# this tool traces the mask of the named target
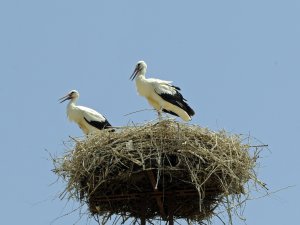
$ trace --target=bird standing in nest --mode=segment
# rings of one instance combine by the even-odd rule
[[[195,114],[194,110],[187,104],[186,99],[182,96],[180,92],[180,88],[172,85],[172,81],[166,81],[158,79],[152,78],[146,78],[145,76],[147,68],[147,64],[143,61],[139,61],[136,66],[134,71],[130,78],[131,80],[135,79],[136,83],[137,90],[139,94],[147,99],[150,105],[152,105],[157,111],[160,119],[161,117],[161,112],[165,112],[179,117],[185,121],[190,121],[192,116]]]
[[[59,99],[61,103],[67,100],[70,100],[67,107],[67,115],[70,121],[73,121],[78,124],[82,131],[87,135],[88,135],[95,132],[99,132],[99,130],[107,129],[112,127],[111,125],[105,117],[96,111],[92,109],[82,106],[77,106],[76,103],[79,97],[79,92],[75,90],[72,90],[65,96]]]

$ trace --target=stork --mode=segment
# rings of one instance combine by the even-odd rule
[[[162,111],[168,113],[172,115],[179,116],[182,120],[186,121],[190,121],[192,116],[195,114],[194,110],[187,104],[187,100],[183,97],[179,91],[181,90],[179,87],[171,85],[172,81],[168,81],[152,78],[146,78],[145,76],[147,68],[147,64],[143,61],[139,61],[136,66],[134,71],[130,78],[131,80],[135,79],[136,83],[136,87],[139,94],[147,99],[150,105],[152,105],[157,111],[160,119]]]
[[[67,100],[70,100],[67,107],[67,115],[70,121],[73,121],[78,124],[78,125],[85,134],[88,135],[95,132],[99,132],[99,130],[110,128],[111,128],[111,125],[105,117],[96,111],[92,109],[82,106],[77,106],[76,103],[79,97],[79,92],[75,90],[72,90],[65,96],[59,99],[61,103]]]

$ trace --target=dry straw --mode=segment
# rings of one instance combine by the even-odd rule
[[[83,140],[74,140],[75,144],[74,149],[67,151],[63,157],[53,159],[55,167],[54,172],[65,180],[67,184],[62,196],[85,202],[88,206],[90,213],[102,219],[102,224],[113,215],[119,215],[124,221],[130,218],[143,218],[149,221],[159,218],[167,221],[171,217],[197,223],[210,219],[216,212],[216,208],[221,205],[225,205],[227,212],[231,212],[233,204],[238,205],[242,203],[241,196],[247,195],[249,181],[259,185],[264,185],[256,178],[255,167],[259,152],[257,148],[252,151],[250,146],[242,140],[242,136],[229,134],[224,131],[214,132],[198,126],[180,123],[169,120],[164,120],[158,123],[149,123],[144,125],[124,127],[115,132],[103,131],[98,135],[91,136]]]

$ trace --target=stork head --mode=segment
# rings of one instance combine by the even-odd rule
[[[145,75],[147,68],[147,64],[143,61],[139,61],[136,66],[134,71],[130,78],[132,80],[134,80],[136,76],[141,75],[141,74]]]
[[[79,96],[79,92],[77,90],[73,90],[71,91],[66,95],[63,97],[59,99],[60,103],[65,102],[63,101],[77,99]]]

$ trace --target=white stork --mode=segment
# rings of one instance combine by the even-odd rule
[[[180,88],[172,85],[172,81],[166,81],[158,79],[152,78],[146,78],[145,76],[147,68],[147,64],[143,61],[139,61],[136,66],[134,71],[130,78],[131,80],[135,79],[136,83],[137,90],[139,94],[147,99],[150,105],[152,105],[157,111],[160,118],[161,114],[161,111],[177,116],[181,117],[182,120],[186,121],[190,121],[192,116],[196,113],[194,111],[186,102],[187,100],[182,96],[180,92]]]
[[[67,107],[67,115],[70,121],[73,121],[78,124],[82,131],[87,135],[98,131],[104,129],[111,128],[111,125],[105,117],[96,111],[92,109],[82,106],[77,106],[76,103],[79,97],[79,92],[75,90],[72,90],[65,96],[59,99],[61,103],[67,100],[70,100]]]

